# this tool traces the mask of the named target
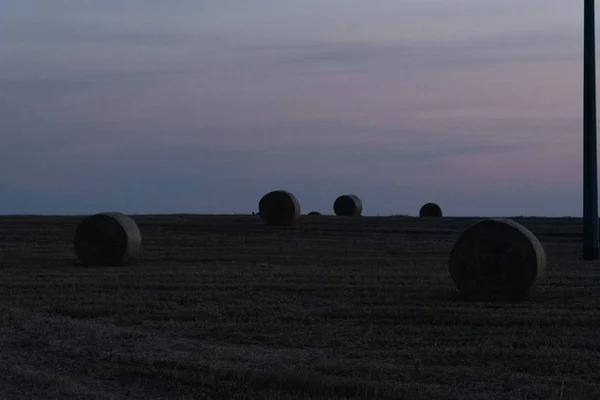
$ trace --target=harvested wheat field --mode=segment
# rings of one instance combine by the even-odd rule
[[[292,227],[267,227],[258,216],[221,216],[171,215],[167,216],[134,216],[143,237],[142,253],[134,265],[117,267],[87,267],[79,265],[73,250],[73,234],[82,217],[1,217],[0,275],[0,390],[3,398],[112,399],[582,399],[600,398],[600,262],[581,262],[581,219],[516,218],[542,241],[548,257],[546,277],[533,297],[521,302],[467,302],[462,300],[448,273],[448,256],[457,236],[479,218],[424,219],[403,217],[319,218],[301,216]]]

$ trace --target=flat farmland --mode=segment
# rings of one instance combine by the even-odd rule
[[[143,254],[133,265],[122,267],[86,267],[79,265],[72,249],[73,234],[82,217],[0,216],[0,392],[5,399],[424,399],[599,399],[600,391],[600,262],[581,261],[581,219],[515,218],[539,237],[548,255],[547,276],[536,295],[525,301],[510,303],[464,302],[448,274],[448,254],[460,233],[479,218],[424,219],[405,217],[301,217],[295,226],[284,228],[266,227],[257,216],[148,215],[134,217],[143,235]]]

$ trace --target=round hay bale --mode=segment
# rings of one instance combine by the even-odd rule
[[[335,201],[333,207],[335,214],[339,216],[360,216],[362,213],[362,203],[361,199],[357,196],[352,194],[339,196]]]
[[[425,203],[421,208],[419,212],[419,216],[422,217],[442,217],[443,215],[440,206],[434,203]]]
[[[287,191],[281,190],[276,190],[269,193],[262,197],[259,203],[259,214],[264,223],[268,225],[279,226],[285,226],[292,225],[300,215],[301,208],[299,202],[293,194]]]
[[[138,255],[141,249],[142,237],[139,229],[134,220],[123,214],[116,212],[107,212],[93,215],[85,218],[78,226],[75,233],[74,244],[75,254],[84,265],[126,265]]]
[[[321,213],[320,213],[316,211],[311,211],[313,212],[309,212],[308,215],[311,216],[321,216]]]
[[[472,225],[460,235],[451,252],[449,260],[449,271],[452,279],[461,293],[469,300],[516,300],[524,298],[531,294],[544,276],[546,264],[546,255],[543,247],[535,235],[526,228],[515,221],[504,219],[486,219]]]

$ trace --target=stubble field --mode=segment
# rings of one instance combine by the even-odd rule
[[[123,267],[82,267],[72,251],[73,234],[82,217],[0,217],[0,392],[5,399],[345,399],[600,399],[600,263],[581,261],[581,219],[516,218],[540,238],[548,255],[547,277],[535,296],[519,303],[477,303],[462,301],[447,271],[448,254],[459,234],[478,218],[421,219],[405,217],[375,217],[347,218],[302,216],[295,226],[287,228],[264,227],[258,216],[155,215],[134,217],[143,235],[143,255],[134,265]]]

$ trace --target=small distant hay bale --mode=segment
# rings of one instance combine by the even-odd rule
[[[308,213],[308,216],[321,216],[321,213],[316,211],[312,211]]]
[[[339,216],[360,216],[362,213],[362,208],[363,208],[361,199],[358,196],[351,194],[340,196],[336,199],[333,206],[335,214]]]
[[[262,197],[259,203],[259,215],[265,224],[275,226],[285,226],[292,225],[299,217],[301,209],[299,202],[293,194],[284,190],[277,190],[268,193]]]
[[[89,266],[102,265],[108,265],[112,266],[125,265],[132,261],[140,253],[142,240],[140,231],[134,220],[123,214],[116,212],[107,212],[93,215],[85,218],[78,226],[75,233],[74,244],[75,253],[82,263]]]
[[[479,301],[504,300],[516,300],[525,298],[533,292],[545,274],[546,262],[546,256],[544,248],[535,235],[526,228],[515,221],[504,219],[485,219],[474,224],[461,234],[451,252],[449,262],[449,270],[451,277],[459,290],[467,299]]]
[[[440,206],[434,203],[425,203],[421,208],[419,214],[420,217],[442,217],[443,215]]]

